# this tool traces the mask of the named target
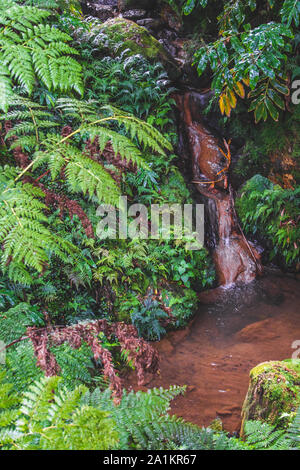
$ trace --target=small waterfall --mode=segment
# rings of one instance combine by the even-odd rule
[[[217,140],[202,123],[200,108],[197,103],[202,96],[197,93],[186,93],[175,97],[181,116],[184,127],[189,149],[189,154],[192,160],[192,167],[193,179],[197,189],[206,199],[207,211],[214,239],[210,241],[210,246],[214,246],[214,260],[220,285],[227,286],[238,282],[248,283],[254,280],[256,276],[262,272],[262,267],[259,254],[245,237],[239,225],[234,208],[234,198],[230,186],[228,190],[227,173],[228,160],[226,158],[226,149],[222,151]]]

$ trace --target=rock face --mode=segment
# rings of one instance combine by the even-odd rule
[[[289,417],[284,418],[280,418],[283,413],[291,414],[296,411],[300,404],[300,359],[281,361],[264,362],[250,371],[250,382],[248,392],[243,406],[242,417],[241,435],[244,436],[244,430],[245,422],[251,420],[261,420],[273,425],[285,426],[290,421]]]
[[[140,19],[145,17],[146,15],[146,10],[133,9],[135,10],[131,10],[123,12],[122,16],[127,19],[134,20]]]
[[[160,42],[156,39],[143,27],[126,18],[118,17],[117,18],[111,19],[102,24],[100,31],[107,35],[107,36],[111,46],[120,45],[119,49],[117,50],[122,51],[126,49],[130,50],[134,54],[140,54],[149,60],[155,62],[161,62],[164,66],[169,75],[170,79],[175,80],[180,76],[181,72],[173,58]]]
[[[110,18],[116,16],[118,13],[118,0],[102,0],[97,2],[93,1],[89,1],[85,2],[85,7],[91,15],[101,20],[101,21],[105,21]]]

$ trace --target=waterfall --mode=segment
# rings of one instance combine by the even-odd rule
[[[193,181],[201,195],[205,196],[209,221],[212,225],[213,241],[209,244],[214,247],[213,256],[220,285],[227,286],[236,283],[248,283],[255,279],[257,275],[262,273],[262,267],[259,254],[245,237],[238,222],[234,207],[234,199],[232,191],[227,179],[227,171],[230,163],[226,156],[226,150],[229,151],[229,147],[226,143],[223,151],[216,137],[203,125],[199,108],[195,104],[195,94],[186,92],[182,95],[176,95],[175,99],[180,112],[184,130],[192,167]]]

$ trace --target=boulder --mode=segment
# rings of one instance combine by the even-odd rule
[[[126,11],[122,13],[123,18],[134,20],[141,19],[145,17],[147,13],[146,10],[135,9],[133,10]]]
[[[117,15],[118,7],[118,6],[117,2],[111,1],[106,1],[104,0],[100,2],[88,1],[86,2],[86,6],[88,10],[88,13],[95,17],[96,17],[102,21],[105,21]]]
[[[111,19],[101,25],[99,31],[106,35],[108,39],[110,50],[114,49],[115,46],[119,45],[118,52],[121,52],[127,49],[133,54],[139,54],[143,56],[151,62],[161,62],[164,66],[171,80],[175,80],[180,76],[181,72],[176,63],[171,55],[158,40],[151,35],[146,29],[130,20],[118,16],[117,18]]]
[[[273,361],[262,363],[250,371],[250,382],[248,392],[243,405],[242,414],[242,418],[241,435],[244,436],[244,426],[247,420],[261,420],[275,426],[284,427],[290,422],[300,404],[300,359],[290,359],[285,361]]]
[[[145,19],[137,20],[137,24],[146,28],[149,30],[155,31],[160,29],[162,26],[162,21],[158,18],[143,18]]]

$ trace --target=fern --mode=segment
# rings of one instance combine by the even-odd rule
[[[263,423],[260,421],[250,421],[245,424],[246,443],[256,450],[296,450],[296,449],[300,450],[300,407],[294,419],[287,430],[277,429],[267,423]]]
[[[49,136],[47,141],[43,142],[46,150],[42,152],[37,152],[35,156],[33,168],[35,169],[47,162],[53,180],[57,177],[61,170],[64,169],[66,180],[71,190],[75,192],[80,192],[86,195],[87,193],[91,199],[95,193],[99,201],[104,201],[111,204],[117,204],[120,193],[119,189],[114,181],[107,171],[98,163],[85,156],[79,149],[72,145],[64,143],[60,137],[54,136]]]
[[[146,122],[132,115],[110,105],[103,106],[97,109],[97,102],[93,101],[84,102],[73,99],[72,101],[64,99],[58,99],[58,106],[65,114],[77,119],[81,124],[80,128],[75,131],[75,133],[87,132],[90,133],[92,138],[96,136],[100,138],[101,146],[102,150],[110,139],[113,146],[115,140],[121,150],[125,143],[119,134],[119,142],[116,133],[103,126],[107,123],[114,124],[124,128],[131,140],[137,139],[139,143],[143,145],[144,148],[148,148],[164,156],[164,149],[172,150],[172,146],[168,140],[157,130],[152,126]],[[122,156],[126,158],[124,150]],[[136,162],[133,157],[130,161]],[[131,142],[127,140],[127,146]],[[116,152],[120,151],[117,147]],[[131,154],[129,151],[127,157]],[[89,124],[84,125],[85,122]]]
[[[47,207],[38,199],[44,195],[41,190],[29,184],[24,184],[20,182],[15,182],[14,178],[18,173],[7,166],[1,169],[0,180],[0,242],[3,247],[0,265],[2,272],[7,273],[8,277],[15,282],[20,282],[26,285],[31,284],[33,280],[30,270],[34,270],[41,273],[50,256],[55,255],[63,261],[68,262],[70,256],[75,256],[77,249],[69,242],[52,233],[49,227],[49,223],[47,218],[43,212]]]
[[[300,451],[300,406],[297,411],[296,415],[294,419],[291,423],[287,431],[287,438],[291,450],[295,449],[299,449]]]
[[[67,43],[71,41],[70,36],[46,22],[50,14],[45,10],[29,6],[17,5],[11,0],[3,0],[0,7],[0,109],[7,112],[13,95],[13,88],[14,84],[22,85],[28,95],[32,94],[37,79],[50,90],[57,90],[64,93],[70,91],[74,91],[80,95],[84,94],[81,73],[81,66],[70,56],[78,52]]]
[[[0,340],[4,341],[5,343],[9,343],[19,338],[24,335],[28,326],[44,326],[44,320],[42,314],[34,307],[27,303],[23,302],[7,310],[0,314]]]
[[[42,377],[43,373],[36,365],[36,362],[32,345],[29,340],[25,340],[7,349],[5,369],[7,381],[13,385],[15,391],[19,394],[27,390],[29,386]]]
[[[42,378],[29,388],[25,394],[18,413],[18,419],[14,421],[15,415],[10,414],[10,426],[0,433],[0,444],[6,448],[27,449],[34,450],[38,449],[61,450],[84,450],[88,449],[101,450],[113,448],[117,443],[117,434],[113,420],[109,417],[108,413],[81,403],[83,395],[88,391],[84,386],[80,386],[71,391],[59,386],[61,381],[58,377]],[[15,429],[11,428],[13,423]]]
[[[268,180],[257,174],[247,182],[243,188],[240,198],[237,201],[237,209],[244,228],[247,233],[252,233],[255,235],[259,233],[269,239],[273,247],[270,256],[271,259],[277,256],[282,257],[287,266],[292,266],[297,264],[300,258],[299,235],[299,225],[297,222],[300,204],[300,188],[298,187],[294,190],[283,190],[280,186],[275,186]]]
[[[216,432],[209,428],[202,429],[174,416],[169,416],[170,401],[183,392],[184,387],[171,387],[167,390],[161,389],[152,389],[145,392],[124,392],[121,402],[117,405],[112,401],[110,389],[102,392],[98,389],[91,392],[81,385],[72,390],[67,390],[59,377],[42,378],[35,382],[23,395],[21,406],[17,409],[18,401],[7,383],[8,377],[1,373],[0,378],[0,420],[3,424],[0,434],[0,446],[7,449],[26,449],[30,450],[45,449],[51,450],[74,449],[104,449],[191,450],[261,450],[265,449],[280,450],[299,448],[299,410],[290,429],[277,431],[266,423],[256,422],[247,422],[246,427],[247,441],[229,437],[223,432]]]

